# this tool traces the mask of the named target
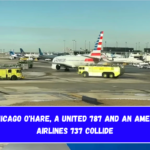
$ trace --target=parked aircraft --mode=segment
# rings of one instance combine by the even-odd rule
[[[108,58],[105,54],[102,55],[104,56],[103,59],[105,62],[118,63],[134,63],[132,64],[137,63],[142,63],[143,61],[139,59],[135,58],[132,56],[131,56],[127,58],[110,58],[112,59]]]
[[[9,51],[10,56],[9,59],[16,59],[21,57],[21,55],[19,54],[15,54],[15,52],[13,51]]]
[[[43,54],[40,48],[39,49],[39,54],[40,54],[38,58],[40,61],[40,59],[43,60],[51,60],[52,61],[55,57],[60,56],[62,56],[71,55],[68,53],[63,52],[65,53],[55,53],[48,55]]]
[[[38,58],[39,56],[39,54],[34,54],[36,53],[32,54],[31,53],[29,54],[25,53],[23,49],[21,47],[20,49],[21,55],[27,57]]]
[[[44,55],[39,47],[39,55],[38,60],[53,60],[57,55],[56,54],[52,55]]]

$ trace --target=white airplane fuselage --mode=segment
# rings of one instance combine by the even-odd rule
[[[15,53],[14,55],[10,55],[9,59],[16,59],[18,57]]]
[[[61,68],[67,68],[65,67],[72,68],[77,68],[79,66],[90,64],[95,64],[95,63],[92,58],[90,58],[82,56],[75,56],[68,55],[64,56],[59,56],[54,58],[52,62],[52,69],[56,69],[57,64],[59,66],[61,66]]]
[[[140,63],[144,61],[132,58],[114,58],[113,61],[116,62],[120,62],[120,61],[128,63]]]
[[[27,57],[31,57],[38,58],[40,56],[37,54],[26,54],[23,56]]]

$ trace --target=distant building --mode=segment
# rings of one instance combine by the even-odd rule
[[[122,53],[129,52],[133,52],[134,50],[134,48],[124,47],[103,47],[103,51],[106,52],[115,52],[116,53],[117,52]]]
[[[150,53],[150,48],[144,48],[144,52]]]
[[[91,53],[91,51],[85,50],[75,50],[77,51],[73,51],[74,55],[83,54],[87,54]]]

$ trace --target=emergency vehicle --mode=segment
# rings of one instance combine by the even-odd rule
[[[97,76],[101,76],[105,78],[116,78],[124,74],[124,66],[79,66],[78,69],[78,74],[84,75],[82,76],[84,77]]]
[[[20,79],[24,79],[24,75],[23,77],[21,68],[0,68],[0,79],[6,79],[15,80]]]

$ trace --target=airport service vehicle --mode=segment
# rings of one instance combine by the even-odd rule
[[[23,65],[26,64],[28,65],[28,68],[33,68],[33,61],[20,61],[19,60],[18,65],[22,66],[20,67],[23,68]]]
[[[105,78],[116,78],[124,74],[124,67],[122,66],[79,66],[78,69],[78,74],[80,74],[84,76],[82,77],[97,76],[101,76]]]
[[[27,61],[28,60],[33,60],[33,58],[29,57],[21,57],[20,60],[22,60],[23,62],[23,60]]]
[[[8,79],[13,80],[22,79],[25,77],[23,77],[21,68],[0,68],[0,79]]]

